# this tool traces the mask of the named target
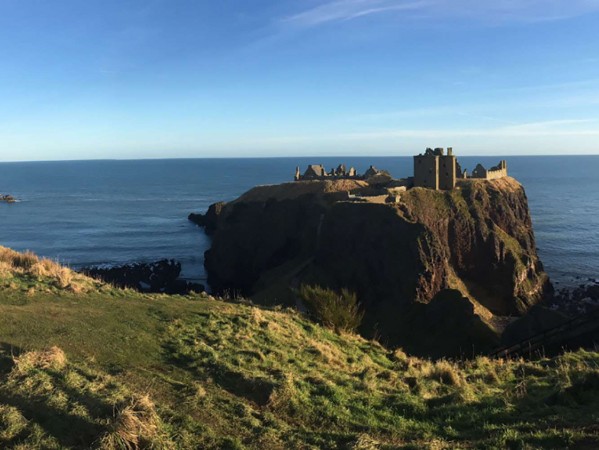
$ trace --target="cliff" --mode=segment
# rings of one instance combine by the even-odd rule
[[[415,353],[433,356],[469,354],[489,349],[498,343],[504,316],[520,315],[542,299],[551,286],[537,255],[526,195],[523,188],[516,180],[508,177],[490,181],[463,181],[451,192],[412,187],[390,203],[385,203],[385,196],[363,182],[334,181],[293,183],[255,188],[233,202],[219,207],[219,214],[212,214],[213,243],[204,260],[210,284],[217,292],[237,291],[258,301],[294,303],[292,289],[303,283],[316,284],[334,289],[345,287],[355,291],[365,311],[362,333],[366,336],[378,336],[386,343],[402,346]]]

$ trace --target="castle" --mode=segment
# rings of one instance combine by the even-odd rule
[[[478,164],[469,177],[467,171],[462,169],[455,155],[453,155],[453,149],[449,147],[446,155],[443,148],[427,148],[424,154],[414,156],[414,187],[424,187],[439,190],[451,190],[455,188],[457,180],[464,179],[480,179],[491,180],[507,176],[507,164],[505,160],[500,161],[498,165],[486,170],[481,164]]]
[[[371,165],[369,169],[362,175],[358,174],[355,168],[351,167],[348,171],[344,164],[340,164],[336,169],[331,169],[328,173],[325,169],[323,165],[309,165],[303,175],[301,173],[299,167],[296,166],[295,181],[314,180],[339,179],[354,179],[358,180],[367,179],[382,172]]]
[[[497,166],[486,169],[479,163],[469,176],[467,170],[462,169],[451,147],[447,147],[447,154],[444,148],[426,149],[425,154],[414,155],[414,173],[413,178],[404,179],[404,186],[423,187],[438,190],[450,190],[454,189],[458,181],[472,179],[492,180],[508,176],[506,160],[501,160]],[[379,170],[372,166],[363,174],[359,175],[354,167],[347,170],[345,165],[341,164],[336,168],[327,172],[323,165],[310,165],[302,175],[299,167],[296,168],[295,181],[349,179],[360,180],[366,180],[382,174],[387,176],[391,179],[387,172]]]

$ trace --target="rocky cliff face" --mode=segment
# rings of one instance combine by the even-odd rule
[[[362,330],[365,335],[377,335],[390,344],[401,345],[415,353],[436,354],[469,354],[474,346],[482,350],[497,343],[497,317],[522,314],[544,296],[550,286],[536,253],[534,237],[525,192],[518,182],[508,177],[499,180],[462,182],[455,190],[448,192],[414,188],[402,193],[398,202],[386,203],[378,197],[354,198],[346,193],[372,191],[364,182],[335,181],[294,183],[254,189],[232,203],[220,207],[215,222],[212,248],[205,254],[210,286],[217,291],[236,290],[259,299],[276,297],[280,301],[292,301],[291,288],[303,283],[317,284],[335,289],[345,287],[355,291],[366,313]],[[439,333],[447,335],[438,345],[423,346],[428,337]],[[464,336],[473,333],[480,338],[464,340]]]

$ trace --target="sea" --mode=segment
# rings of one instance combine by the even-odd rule
[[[254,186],[292,181],[297,165],[303,170],[308,164],[324,164],[328,169],[342,163],[364,172],[370,165],[387,170],[397,178],[412,176],[412,157],[302,157],[298,158],[119,160],[0,163],[0,194],[10,194],[19,200],[13,204],[0,203],[0,244],[20,251],[29,250],[77,269],[86,266],[111,265],[172,259],[182,262],[182,278],[205,283],[206,275],[203,266],[203,256],[211,241],[202,230],[186,219],[190,212],[204,212],[214,202],[232,200]],[[506,158],[509,173],[523,184],[528,197],[539,254],[547,272],[557,287],[571,287],[599,278],[599,156],[489,156],[483,157],[459,157],[461,166],[471,171],[479,161],[488,168]]]

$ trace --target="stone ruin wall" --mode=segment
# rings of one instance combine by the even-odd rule
[[[488,180],[492,180],[500,178],[507,177],[508,176],[507,172],[507,168],[502,168],[498,169],[491,169],[487,171],[487,175],[486,179]]]

